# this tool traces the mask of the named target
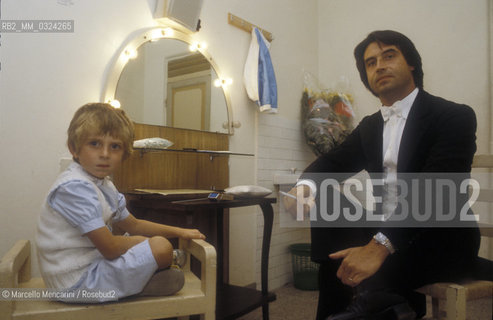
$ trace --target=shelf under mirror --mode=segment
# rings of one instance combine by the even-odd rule
[[[180,152],[201,153],[208,154],[217,156],[222,155],[227,156],[231,155],[248,156],[254,156],[254,154],[245,153],[241,153],[229,151],[213,150],[206,150],[190,148],[177,149],[173,149],[167,148],[168,149],[148,148],[134,148],[134,150],[139,151],[142,157],[145,153],[154,152]]]

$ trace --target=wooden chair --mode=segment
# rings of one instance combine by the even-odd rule
[[[155,319],[173,317],[185,319],[190,315],[200,314],[202,319],[211,320],[215,319],[216,287],[216,252],[213,246],[201,240],[180,240],[180,247],[188,253],[187,265],[183,268],[185,272],[185,285],[176,295],[161,297],[128,297],[116,302],[112,302],[97,304],[69,304],[55,301],[37,300],[12,300],[0,299],[0,314],[2,319],[33,319],[40,320],[47,319],[51,320],[62,319],[84,320],[89,319]],[[45,288],[42,278],[31,278],[31,248],[29,240],[19,240],[5,255],[0,262],[0,295],[7,288]],[[190,254],[195,257],[201,262],[201,276],[199,280],[190,270]]]
[[[487,298],[493,299],[493,281],[468,280],[458,283],[436,283],[428,285],[418,289],[417,291],[431,297],[432,303],[432,319],[462,320],[466,320],[466,309],[467,301],[469,301]],[[493,189],[482,189],[476,202],[482,202],[489,203],[488,211],[489,215],[489,223],[479,223],[481,234],[485,241],[490,241],[490,246],[493,245],[493,226],[492,222],[493,216]],[[493,155],[475,155],[473,163],[473,168],[480,168],[493,169]],[[491,262],[486,260],[479,260],[483,265],[478,265],[479,272],[493,272],[493,268]]]

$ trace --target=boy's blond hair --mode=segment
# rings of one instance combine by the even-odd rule
[[[117,109],[106,103],[88,103],[78,109],[74,115],[71,121],[67,132],[68,136],[67,144],[70,150],[74,152],[79,153],[82,146],[91,135],[109,135],[114,138],[122,140],[124,153],[123,159],[129,157],[133,150],[134,130],[133,124],[122,109]]]

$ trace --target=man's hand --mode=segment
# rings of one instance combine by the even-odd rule
[[[350,248],[333,253],[328,256],[332,259],[343,259],[341,264],[337,272],[337,277],[345,284],[352,287],[359,285],[362,281],[374,275],[380,268],[386,258],[390,253],[386,247],[371,240],[367,245],[360,247],[356,247]]]
[[[303,208],[303,217],[307,216],[315,203],[312,193],[311,189],[306,185],[301,185],[292,188],[288,193],[294,197],[290,197],[285,195],[282,196],[282,201],[283,205],[287,212],[288,212],[292,215],[294,219],[297,219],[297,214],[298,200],[299,202],[299,206]]]

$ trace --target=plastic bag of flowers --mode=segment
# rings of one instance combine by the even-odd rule
[[[327,153],[335,147],[341,144],[354,128],[354,119],[355,117],[352,105],[353,100],[347,89],[348,85],[341,80],[338,84],[338,87],[347,87],[341,90],[321,88],[319,82],[311,73],[304,72],[304,87],[301,105],[302,109],[302,126],[306,142],[317,156]]]

